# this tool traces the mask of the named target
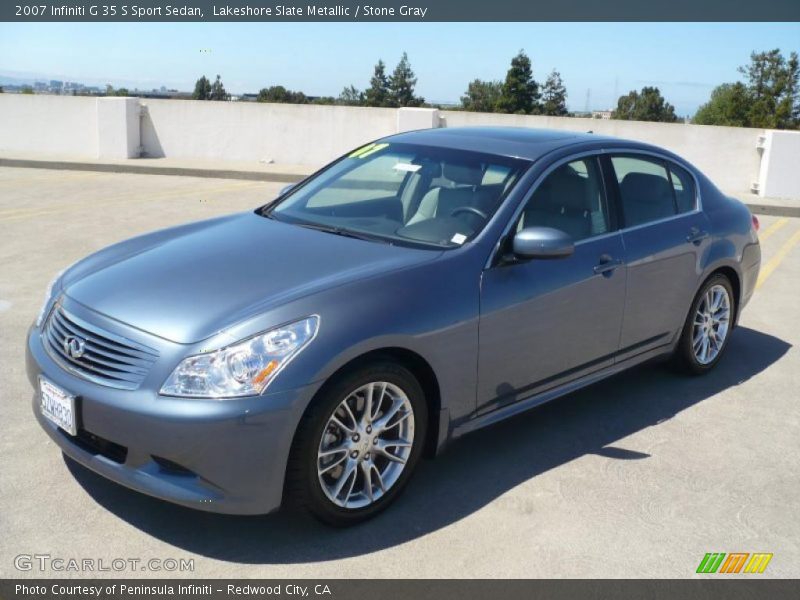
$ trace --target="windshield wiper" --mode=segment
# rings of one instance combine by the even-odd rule
[[[309,222],[305,221],[295,221],[294,224],[304,227],[344,237],[348,237],[368,241],[375,241],[385,243],[391,245],[391,241],[382,236],[368,233],[339,228],[335,226]]]

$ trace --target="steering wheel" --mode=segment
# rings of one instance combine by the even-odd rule
[[[459,213],[464,212],[473,214],[478,216],[485,220],[489,220],[489,216],[485,213],[479,209],[474,207],[468,206],[460,206],[462,207],[457,207],[451,211],[450,216],[455,216]]]

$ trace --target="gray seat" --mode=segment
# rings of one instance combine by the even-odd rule
[[[593,227],[591,195],[587,180],[568,167],[564,167],[556,170],[544,181],[534,194],[525,209],[521,223],[521,228],[536,226],[555,228],[565,232],[576,241],[591,236]]]
[[[626,226],[636,225],[672,216],[676,213],[671,186],[665,178],[658,175],[632,172],[625,175],[620,184],[620,190]]]
[[[483,172],[479,165],[446,164],[442,165],[442,175],[456,187],[437,187],[428,191],[423,197],[415,214],[408,220],[407,225],[411,225],[424,220],[450,216],[454,209],[461,207],[474,207],[486,212],[488,195],[486,192],[478,189],[482,180]]]

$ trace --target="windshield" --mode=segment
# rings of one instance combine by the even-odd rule
[[[461,246],[481,231],[529,164],[523,160],[451,149],[406,144],[372,143],[356,150],[269,207],[264,214],[280,220],[321,229],[334,233],[393,243],[407,243],[448,248]]]

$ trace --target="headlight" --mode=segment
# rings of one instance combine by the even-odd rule
[[[208,398],[230,398],[260,394],[288,362],[302,350],[316,335],[320,317],[312,316],[302,320],[259,334],[222,349],[188,357],[181,362],[166,381],[159,392],[163,395]]]
[[[38,314],[36,321],[36,326],[37,328],[41,327],[43,321],[50,306],[53,289],[55,285],[66,270],[66,268],[55,275],[48,285],[45,293],[44,302]]]

